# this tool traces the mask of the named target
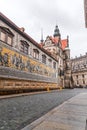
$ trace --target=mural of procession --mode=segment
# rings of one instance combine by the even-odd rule
[[[54,69],[53,71],[52,68],[50,68],[43,64],[34,60],[35,59],[29,58],[29,57],[18,53],[18,52],[11,50],[7,49],[9,48],[1,47],[0,45],[0,66],[9,67],[20,70],[21,71],[26,71],[31,73],[35,73],[48,76],[55,77]]]

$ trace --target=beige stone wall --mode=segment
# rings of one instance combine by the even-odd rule
[[[15,79],[17,80],[9,79],[0,79],[0,91],[15,90],[34,90],[35,88],[35,90],[39,89],[43,89],[47,90],[49,87],[49,89],[53,89],[58,88],[57,84],[55,83],[42,82],[34,81],[19,80]]]
[[[86,87],[87,85],[87,72],[76,72],[78,73],[73,73],[72,75],[74,83],[74,86],[81,87],[79,86],[83,87]],[[84,78],[83,76],[84,74]],[[78,76],[78,77],[77,78],[77,76]]]

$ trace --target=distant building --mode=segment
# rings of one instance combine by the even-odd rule
[[[86,54],[82,56],[80,54],[80,57],[77,57],[71,60],[71,61],[72,69],[71,67],[72,71],[72,85],[76,87],[86,87],[87,85],[87,52]]]

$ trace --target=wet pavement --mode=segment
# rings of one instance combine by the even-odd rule
[[[34,122],[28,126],[21,130],[87,130],[87,126],[86,122],[87,118],[87,93],[82,93],[72,98],[65,102],[61,105],[52,110],[44,116]]]
[[[20,130],[26,126],[42,116],[54,108],[58,106],[69,99],[76,95],[80,93],[87,92],[87,89],[64,89],[66,90],[58,91],[54,91],[42,93],[37,93],[32,95],[28,95],[10,98],[2,99],[0,99],[0,130]],[[69,107],[71,107],[70,105]]]

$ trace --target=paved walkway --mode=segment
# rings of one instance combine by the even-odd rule
[[[49,112],[45,115],[32,123],[21,130],[87,130],[86,122],[87,116],[87,93],[83,93],[81,94],[80,94],[72,98],[65,102],[61,105],[57,107],[51,111]]]

